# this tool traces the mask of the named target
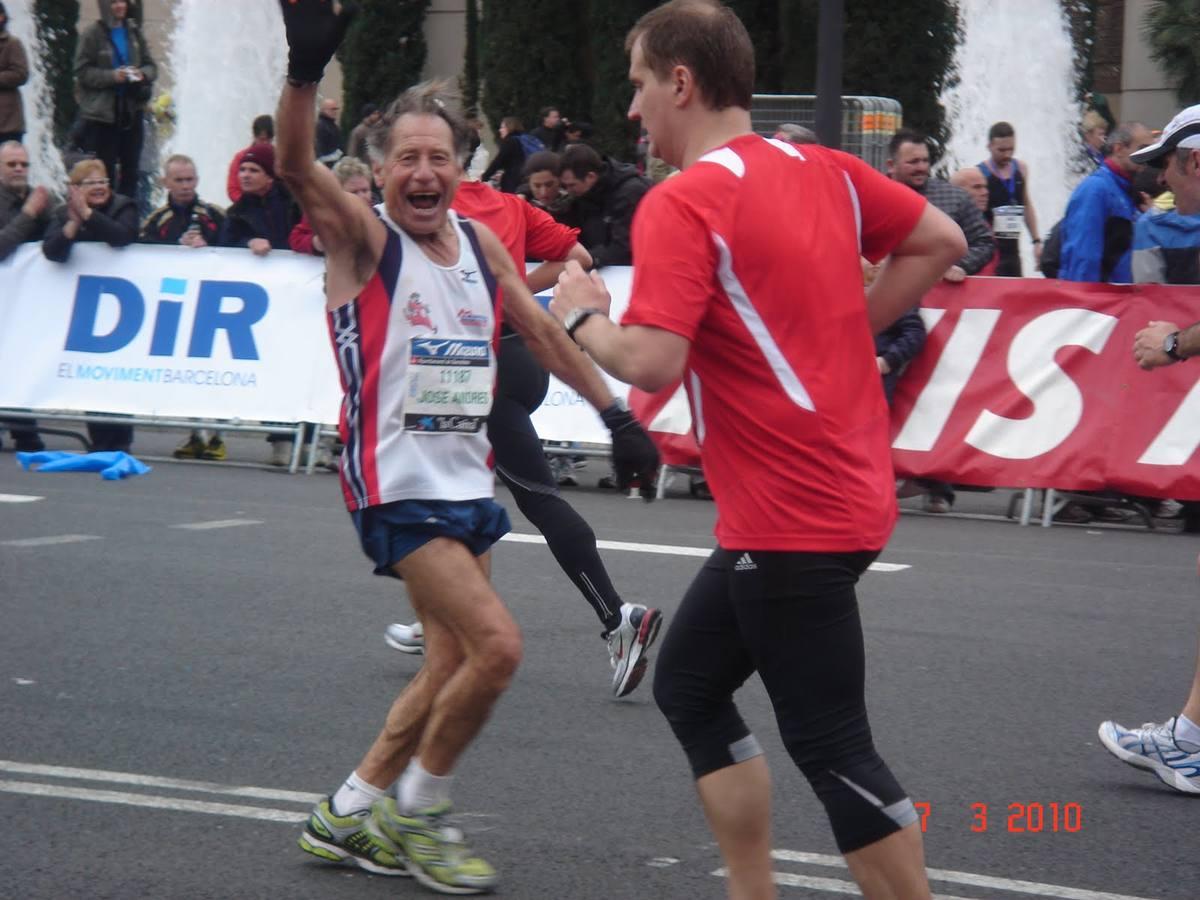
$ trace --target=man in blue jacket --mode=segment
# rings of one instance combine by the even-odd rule
[[[1135,153],[1153,143],[1153,136],[1144,124],[1137,122],[1122,123],[1109,137],[1109,152],[1102,165],[1080,183],[1070,198],[1065,216],[1059,227],[1061,234],[1061,260],[1058,277],[1067,281],[1125,283],[1132,282],[1131,257],[1133,226],[1141,211],[1131,183],[1133,177],[1143,166],[1132,158]]]

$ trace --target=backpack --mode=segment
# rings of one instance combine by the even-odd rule
[[[1057,278],[1061,262],[1061,245],[1062,237],[1061,233],[1062,219],[1049,232],[1043,244],[1040,258],[1039,267],[1044,276],[1048,278]]]
[[[534,135],[522,132],[516,136],[522,147],[526,158],[535,153],[545,149],[543,142]]]

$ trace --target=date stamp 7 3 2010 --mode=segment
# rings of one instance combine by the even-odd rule
[[[1079,803],[1039,802],[1026,803],[1016,802],[989,807],[987,803],[976,802],[964,805],[959,811],[961,820],[973,833],[984,833],[990,831],[1003,831],[1009,833],[1077,833],[1083,830],[1083,811]],[[913,802],[920,819],[921,832],[925,832],[933,813],[931,804],[926,802]]]

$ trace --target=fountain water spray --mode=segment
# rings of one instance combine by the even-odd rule
[[[1079,180],[1078,163],[1081,152],[1079,125],[1083,111],[1075,95],[1075,55],[1065,11],[1058,0],[1022,0],[1018,3],[989,0],[958,0],[961,39],[954,58],[957,80],[941,94],[951,134],[942,165],[948,173],[987,159],[987,132],[996,121],[1008,121],[1016,129],[1016,158],[1029,165],[1030,191],[1043,239],[1063,215],[1071,192]],[[1020,240],[1024,275],[1036,275],[1028,232]]]
[[[224,207],[228,202],[225,189],[228,167],[235,153],[252,143],[251,125],[257,115],[275,113],[286,70],[286,47],[282,17],[276,2],[213,2],[209,0],[179,0],[174,10],[175,20],[168,57],[175,84],[172,98],[176,115],[176,129],[165,149],[163,158],[172,153],[183,153],[196,160],[201,197]]]
[[[29,80],[20,89],[23,102],[26,125],[26,132],[24,140],[31,161],[30,180],[32,184],[46,187],[52,191],[61,194],[64,190],[66,174],[61,155],[54,143],[53,112],[53,97],[46,77],[44,48],[37,30],[33,0],[6,0],[8,31],[21,41],[25,48],[29,63]]]

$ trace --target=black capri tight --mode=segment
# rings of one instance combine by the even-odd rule
[[[497,472],[511,492],[520,511],[542,533],[558,563],[593,608],[607,632],[619,624],[621,601],[598,554],[594,532],[585,520],[561,497],[529,415],[543,402],[548,385],[548,375],[536,362],[520,337],[513,335],[502,340],[498,361],[496,394],[488,421],[488,434],[494,450]]]
[[[767,689],[786,748],[823,803],[840,850],[846,854],[881,839],[917,820],[913,805],[874,748],[865,705],[863,639],[854,586],[877,552],[827,554],[717,549],[708,560],[686,593],[661,646],[654,681],[654,696],[686,753],[697,778],[762,753],[733,703],[733,693],[757,670]]]

